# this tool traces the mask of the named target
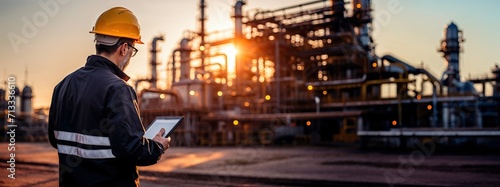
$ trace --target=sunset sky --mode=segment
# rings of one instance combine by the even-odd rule
[[[84,65],[87,56],[94,53],[93,36],[89,33],[97,18],[103,11],[115,6],[123,6],[133,11],[141,23],[142,39],[146,44],[136,46],[140,51],[132,60],[126,72],[132,79],[149,76],[149,49],[152,38],[164,33],[166,40],[160,44],[162,51],[158,58],[162,64],[158,67],[159,71],[165,71],[166,62],[172,51],[178,45],[184,30],[198,30],[198,0],[174,1],[170,0],[129,1],[119,0],[102,1],[94,0],[85,1],[67,0],[14,0],[16,1],[0,1],[0,21],[3,25],[0,29],[0,78],[2,82],[10,75],[17,75],[17,86],[24,87],[26,81],[24,73],[26,66],[29,72],[27,83],[34,88],[34,108],[49,106],[53,87],[68,74]],[[495,63],[500,63],[500,13],[498,9],[500,1],[490,0],[472,1],[468,0],[372,0],[374,23],[374,39],[377,55],[392,54],[417,67],[423,62],[439,78],[445,67],[443,58],[437,51],[443,36],[444,26],[453,21],[464,33],[465,40],[460,60],[461,75],[464,79],[469,75],[476,76],[489,73]],[[231,17],[235,0],[207,0],[207,31],[232,29],[233,25]],[[311,1],[305,0],[247,0],[244,11],[257,8],[269,10]],[[159,77],[164,79],[164,73]],[[2,83],[0,87],[6,89]]]

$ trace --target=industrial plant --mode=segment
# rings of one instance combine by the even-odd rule
[[[47,114],[44,113],[44,109],[34,109],[32,104],[34,95],[31,87],[25,83],[21,91],[17,85],[11,85],[14,89],[9,88],[6,81],[4,87],[10,89],[6,90],[0,88],[0,109],[3,114],[0,118],[1,121],[3,121],[1,131],[3,135],[5,135],[7,131],[7,124],[14,124],[18,125],[18,130],[16,135],[18,140],[23,141],[43,141],[47,140]],[[8,136],[2,136],[3,137],[2,141],[8,141]],[[15,79],[15,75],[11,75],[10,78]],[[10,114],[16,117],[8,116]],[[11,122],[10,120],[16,120]]]
[[[281,144],[281,143],[310,144],[326,142],[344,142],[359,143],[364,146],[374,142],[404,146],[409,143],[438,136],[445,137],[443,144],[454,144],[464,142],[476,144],[500,135],[499,122],[499,87],[500,71],[497,66],[491,70],[491,76],[467,80],[461,79],[459,55],[462,51],[463,39],[462,32],[455,23],[449,23],[444,30],[439,51],[448,67],[439,76],[412,62],[404,62],[393,55],[375,54],[374,38],[372,38],[372,10],[370,0],[354,0],[349,4],[341,0],[322,0],[285,7],[273,10],[245,12],[245,1],[237,1],[231,16],[235,22],[233,32],[218,31],[209,33],[205,30],[205,1],[201,0],[199,6],[199,31],[186,31],[167,63],[167,89],[158,89],[157,63],[158,42],[164,40],[162,36],[153,39],[151,46],[151,76],[147,79],[136,80],[136,85],[143,81],[149,82],[150,88],[139,90],[141,114],[144,124],[149,124],[156,116],[181,115],[186,117],[184,124],[174,133],[175,144],[189,146]],[[488,94],[484,91],[487,85],[493,86],[493,93]]]
[[[442,55],[447,70],[436,75],[416,62],[406,62],[393,55],[375,53],[375,40],[373,36],[373,11],[370,0],[357,0],[347,3],[343,0],[318,0],[271,10],[259,10],[245,11],[245,1],[239,0],[234,4],[234,11],[229,15],[234,21],[234,30],[206,32],[206,1],[199,0],[199,29],[192,31],[186,31],[166,62],[158,62],[157,57],[163,36],[156,36],[150,45],[150,74],[148,78],[130,80],[136,89],[144,82],[149,83],[147,88],[137,90],[143,123],[146,127],[158,116],[184,116],[185,120],[172,136],[174,144],[182,146],[265,145],[280,144],[357,143],[363,146],[378,144],[405,146],[414,142],[421,142],[433,137],[447,137],[439,140],[444,144],[458,144],[463,143],[480,144],[500,136],[499,114],[500,110],[500,70],[496,65],[487,77],[464,79],[460,73],[460,57],[464,40],[462,32],[454,22],[446,23],[442,40],[435,43],[440,46],[435,55]],[[159,82],[158,69],[160,64],[166,67],[167,80]],[[19,96],[29,98],[31,90],[27,86]],[[486,92],[486,85],[493,88],[492,94]],[[5,93],[1,97],[5,103]],[[166,81],[166,85],[158,84]]]

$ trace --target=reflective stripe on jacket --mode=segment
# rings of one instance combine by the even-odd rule
[[[125,82],[130,78],[110,61],[100,56],[93,55],[88,57],[86,65],[65,77],[54,89],[49,116],[49,139],[52,146],[58,149],[59,157],[59,170],[60,186],[137,186],[139,181],[137,167],[155,164],[164,152],[162,145],[154,141],[143,138],[144,130],[139,115],[136,92]]]

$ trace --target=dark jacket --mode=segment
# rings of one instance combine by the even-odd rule
[[[93,55],[88,57],[86,65],[65,77],[54,89],[50,110],[48,132],[50,142],[53,147],[58,149],[59,161],[59,172],[60,186],[137,186],[139,183],[137,166],[143,166],[155,164],[164,152],[162,145],[154,141],[143,138],[144,130],[139,114],[136,92],[125,82],[130,78],[113,63],[104,57]]]

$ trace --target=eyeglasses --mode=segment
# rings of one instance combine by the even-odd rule
[[[133,52],[131,56],[133,57],[137,54],[138,50],[138,49],[131,45],[132,44],[127,43],[129,47],[131,47],[133,50]]]

